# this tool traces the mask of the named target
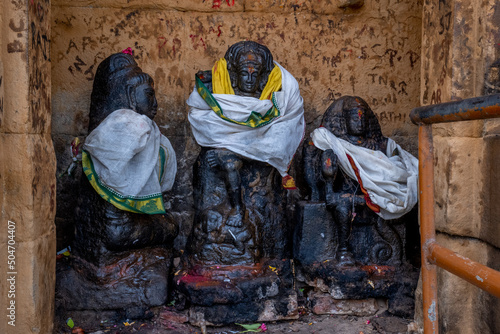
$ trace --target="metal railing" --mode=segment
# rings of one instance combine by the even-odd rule
[[[500,94],[496,94],[453,102],[421,107],[413,109],[410,116],[413,123],[419,125],[419,184],[421,248],[422,258],[423,306],[424,334],[438,333],[437,277],[436,268],[438,266],[452,273],[478,287],[500,298],[500,272],[466,258],[436,243],[434,212],[434,166],[432,124],[437,123],[484,119],[500,117]]]

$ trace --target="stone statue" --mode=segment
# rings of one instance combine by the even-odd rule
[[[243,296],[231,296],[231,302],[221,303],[230,310],[236,302],[248,301],[261,311],[263,306],[248,296],[250,277],[260,276],[264,285],[276,280],[276,274],[269,270],[269,266],[276,268],[277,264],[269,264],[269,261],[279,261],[278,268],[289,268],[289,264],[281,265],[282,259],[290,259],[290,241],[291,232],[286,214],[286,188],[294,188],[293,179],[288,174],[289,165],[303,137],[304,130],[303,105],[297,82],[292,75],[276,62],[268,48],[255,42],[245,41],[230,46],[224,57],[218,60],[211,71],[201,71],[196,74],[196,87],[186,103],[190,106],[189,119],[194,137],[202,149],[194,167],[194,188],[195,218],[186,253],[186,271],[182,272],[179,286],[195,305],[200,305],[210,298],[205,290],[205,301],[195,301],[194,296],[201,293],[188,283],[184,275],[200,277],[200,272],[210,272],[201,268],[216,266],[219,270],[243,266],[247,269],[235,269],[241,282],[234,284]],[[246,309],[231,318],[208,317],[209,310],[200,311],[214,323],[253,321],[259,317]],[[281,284],[279,291],[287,298],[288,288]],[[288,311],[280,312],[276,317],[288,317]],[[225,283],[213,277],[214,282]]]
[[[406,240],[406,229],[418,229],[408,224],[416,224],[415,215],[407,215],[416,204],[418,196],[418,161],[392,140],[383,136],[376,116],[365,101],[359,97],[345,96],[335,100],[325,113],[320,127],[312,132],[310,141],[303,147],[304,174],[306,182],[310,189],[309,202],[300,202],[294,249],[295,257],[301,263],[306,279],[312,282],[319,278],[324,279],[331,290],[336,291],[338,299],[359,299],[363,290],[357,282],[341,285],[344,280],[348,281],[358,274],[361,283],[363,277],[361,268],[368,266],[389,266],[395,271],[414,273],[406,256],[405,246],[418,243],[418,239]],[[378,290],[382,297],[387,289]],[[320,263],[323,269],[318,271],[316,264]],[[356,289],[352,289],[352,284],[356,285]]]
[[[160,132],[153,119],[158,109],[152,77],[142,71],[131,54],[117,53],[106,58],[97,68],[91,99],[89,134],[84,144],[82,162],[84,171],[76,215],[75,237],[72,247],[72,269],[58,276],[58,294],[64,298],[68,309],[79,310],[125,310],[128,318],[144,317],[149,307],[162,305],[167,301],[169,273],[172,262],[172,251],[173,241],[179,230],[172,217],[165,211],[162,194],[172,187],[176,172],[175,154],[169,141]]]

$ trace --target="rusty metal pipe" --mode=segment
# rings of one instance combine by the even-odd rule
[[[413,123],[418,125],[469,120],[487,119],[490,118],[500,117],[500,94],[496,94],[485,96],[472,98],[440,104],[424,106],[413,109],[410,114],[410,117]]]
[[[423,125],[419,127],[419,149],[418,153],[419,159],[419,196],[420,204],[419,208],[420,216],[420,226],[422,257],[422,266],[424,329],[425,334],[438,334],[437,283],[437,279],[436,266],[428,261],[428,249],[427,245],[435,242],[434,207],[434,173],[433,164],[434,158],[433,153],[432,130],[431,125]]]
[[[432,243],[428,244],[429,254],[428,260],[440,267],[452,273],[474,285],[486,291],[499,298],[500,298],[500,272],[464,257],[436,243]]]

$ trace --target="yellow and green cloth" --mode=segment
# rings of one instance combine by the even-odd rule
[[[304,135],[303,99],[300,94],[298,83],[292,75],[276,62],[273,70],[270,74],[266,85],[260,98],[241,96],[235,95],[232,88],[225,60],[221,59],[214,65],[212,76],[212,94],[197,77],[194,90],[187,101],[190,110],[188,116],[194,137],[199,145],[205,147],[224,148],[249,159],[265,162],[276,168],[283,177],[287,176],[288,167]]]
[[[165,214],[162,192],[172,189],[177,168],[175,153],[168,139],[161,134],[157,126],[152,120],[129,109],[119,109],[112,113],[87,137],[82,154],[82,163],[84,172],[95,191],[104,199],[119,209],[135,213],[154,214]]]

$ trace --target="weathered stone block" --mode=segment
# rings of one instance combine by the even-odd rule
[[[3,67],[3,63],[0,56],[0,132],[3,132],[3,127],[4,101],[4,78]],[[2,25],[2,16],[0,16],[0,26]],[[2,46],[2,38],[0,38],[0,49]],[[2,29],[0,27],[0,36],[1,36]],[[0,4],[0,11],[2,7]]]
[[[38,236],[37,240],[25,242],[20,241],[21,233],[21,222],[16,222],[15,267],[16,274],[8,274],[15,277],[15,297],[8,299],[8,294],[10,287],[2,283],[0,287],[2,305],[10,305],[10,300],[15,300],[15,327],[8,325],[5,319],[0,324],[0,332],[5,333],[51,333],[53,327],[54,307],[55,259],[55,230],[54,225],[44,233]],[[0,255],[3,259],[7,259],[7,250],[6,233],[1,233]],[[3,273],[12,272],[2,264],[1,268]],[[7,224],[2,222],[2,230],[7,231]]]
[[[3,37],[5,39],[7,47],[2,53],[2,61],[10,65],[4,68],[3,79],[4,91],[3,112],[4,116],[3,127],[5,132],[16,133],[39,133],[50,132],[50,70],[49,53],[50,35],[49,28],[50,4],[38,2],[32,2],[24,7],[15,2],[7,2],[2,13],[10,21]]]
[[[3,116],[2,127],[4,132],[17,133],[28,133],[29,115],[28,88],[28,72],[26,62],[25,53],[12,53],[2,54],[2,61],[10,66],[4,66],[3,79]],[[26,45],[20,45],[21,50],[25,50]],[[24,22],[24,19],[18,18],[19,22]],[[27,34],[27,30],[23,33]]]
[[[358,300],[346,300],[334,299],[329,293],[313,292],[307,295],[312,304],[312,311],[316,314],[331,314],[344,315],[367,316],[377,313],[380,309],[379,303],[374,298]]]
[[[52,143],[49,135],[1,134],[3,145],[5,151],[3,176],[4,190],[8,195],[4,199],[4,219],[15,221],[18,225],[18,242],[35,240],[52,228],[56,207],[55,162]]]
[[[479,237],[482,220],[486,209],[484,205],[484,195],[485,178],[482,172],[482,164],[484,160],[484,147],[482,138],[444,137],[434,136],[435,175],[434,179],[436,229],[450,234],[474,237]]]
[[[3,191],[4,187],[5,172],[4,169],[6,155],[3,142],[4,142],[4,136],[3,136],[0,131],[0,186],[2,190],[0,197],[0,211],[0,218],[2,219],[1,223],[7,220],[3,217],[4,199],[5,196]]]
[[[500,203],[500,179],[498,176],[498,168],[500,165],[500,134],[495,135],[488,135],[483,138],[484,142],[484,157],[482,169],[482,174],[485,179],[484,200],[485,210],[484,217],[481,221],[479,235],[481,240],[487,241],[494,246],[500,248],[500,206],[496,203]]]
[[[496,118],[498,119],[493,119],[485,120],[484,123],[484,136],[493,135],[499,135],[500,133],[500,119]]]
[[[480,138],[483,133],[483,128],[484,120],[477,120],[475,121],[471,121],[452,123],[444,123],[434,124],[432,127],[434,136],[451,137],[467,137]]]

